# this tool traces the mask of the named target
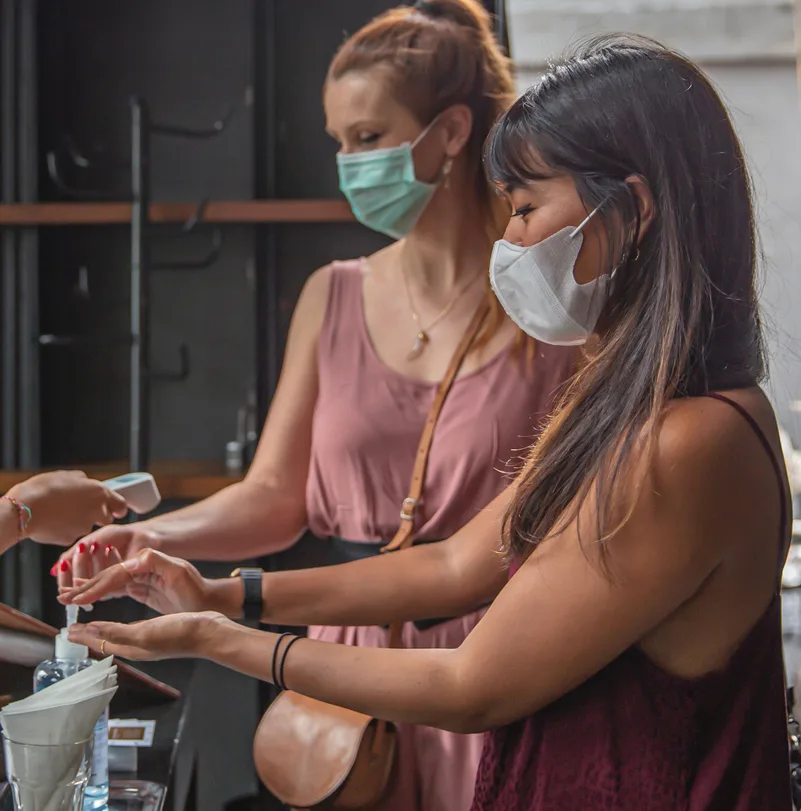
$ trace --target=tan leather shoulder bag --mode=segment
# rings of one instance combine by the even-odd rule
[[[343,809],[364,811],[376,807],[385,791],[392,771],[396,747],[396,730],[392,724],[357,712],[325,703],[286,689],[275,699],[262,718],[254,739],[254,759],[259,777],[275,797],[294,809]],[[395,536],[381,551],[403,550],[412,544],[415,512],[422,494],[427,463],[435,427],[448,392],[489,311],[488,303],[482,302],[455,351],[446,373],[438,388],[418,446],[409,493],[401,508],[401,524]],[[402,623],[390,625],[389,647],[398,647],[401,641]]]

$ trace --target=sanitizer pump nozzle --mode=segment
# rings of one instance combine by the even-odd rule
[[[77,622],[79,609],[79,606],[72,604],[68,604],[66,607],[66,627],[68,628]]]
[[[76,623],[78,618],[79,606],[75,605],[66,605],[66,626],[62,628],[55,642],[55,646],[56,658],[61,660],[76,661],[82,661],[87,659],[89,652],[86,646],[71,642],[68,638],[68,631],[69,627]]]

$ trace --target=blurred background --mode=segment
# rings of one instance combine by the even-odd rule
[[[103,478],[132,470],[152,470],[163,492],[166,509],[209,495],[244,474],[279,373],[288,322],[301,286],[312,270],[334,258],[358,256],[378,248],[383,239],[356,224],[337,188],[334,144],[325,133],[320,91],[329,60],[344,36],[394,4],[391,0],[110,0],[0,0],[0,491],[37,469],[75,465]],[[765,259],[762,296],[771,360],[769,389],[789,442],[801,447],[801,118],[799,110],[799,11],[792,0],[505,0],[486,0],[515,63],[521,92],[562,51],[581,36],[623,29],[654,36],[699,61],[718,85],[732,110],[753,170]],[[205,728],[223,739],[224,747],[202,753],[197,805],[213,811],[257,790],[248,752],[258,704],[254,684],[210,669],[206,684]],[[48,571],[57,552],[24,545],[4,556],[0,574],[0,600],[57,625],[61,624]]]

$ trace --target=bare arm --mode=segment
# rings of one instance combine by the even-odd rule
[[[133,525],[110,527],[84,539],[84,548],[114,546],[127,558],[144,548],[154,548],[186,558],[217,560],[236,560],[283,550],[292,545],[306,526],[305,490],[311,451],[312,418],[317,396],[317,342],[327,303],[330,272],[325,267],[312,275],[304,287],[294,313],[289,333],[283,369],[254,460],[244,481],[233,485],[209,498],[180,510]],[[91,567],[80,563],[73,549],[68,554],[80,576],[91,576]]]
[[[397,553],[390,553],[339,566],[267,574],[263,576],[264,622],[292,625],[320,624],[325,625],[385,625],[397,620],[410,620],[437,617],[460,616],[494,599],[507,580],[507,568],[499,552],[501,519],[512,492],[510,487],[451,538],[439,543],[422,545]],[[218,581],[227,592],[223,604],[227,615],[238,618],[242,603],[241,586]]]
[[[449,540],[337,566],[264,574],[261,582],[265,609],[262,621],[275,624],[383,625],[396,621],[435,617],[460,616],[494,598],[506,582],[508,572],[499,551],[501,517],[513,490],[509,488]],[[240,578],[205,580],[191,564],[148,548],[134,558],[110,568],[87,583],[62,592],[60,600],[83,605],[111,595],[120,596],[126,594],[144,602],[162,614],[213,609],[233,618],[240,618],[243,600]]]
[[[16,508],[9,502],[0,502],[0,554],[16,544],[19,538],[19,521]]]
[[[734,440],[722,412],[710,410],[711,418],[695,425],[678,422],[638,491],[631,519],[608,543],[605,561],[594,538],[595,508],[590,498],[581,510],[582,543],[575,523],[541,546],[506,585],[480,623],[457,650],[396,650],[356,648],[301,639],[288,655],[284,678],[289,688],[324,701],[394,721],[429,725],[462,732],[485,730],[530,715],[581,684],[633,645],[650,638],[674,613],[700,596],[734,549],[753,548],[754,529],[778,511],[775,488],[766,490],[760,480],[770,474],[764,454],[752,436],[747,436],[748,451],[742,452],[744,427],[736,425]],[[199,656],[269,681],[276,636],[240,627],[217,614],[178,614],[128,626],[98,623],[72,631],[73,639],[98,647],[100,638],[106,640],[106,651],[131,658],[161,658],[178,655]],[[776,549],[759,545],[760,560],[768,560],[771,576],[752,586],[759,611],[773,598]],[[691,641],[701,651],[706,640],[690,625],[672,647],[678,650]],[[743,627],[733,629],[730,642],[734,647],[755,619],[743,617]],[[717,666],[702,662],[701,673]]]

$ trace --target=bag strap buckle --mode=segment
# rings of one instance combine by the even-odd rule
[[[401,521],[412,521],[414,518],[414,514],[420,500],[410,497],[408,497],[403,500],[400,515]]]

